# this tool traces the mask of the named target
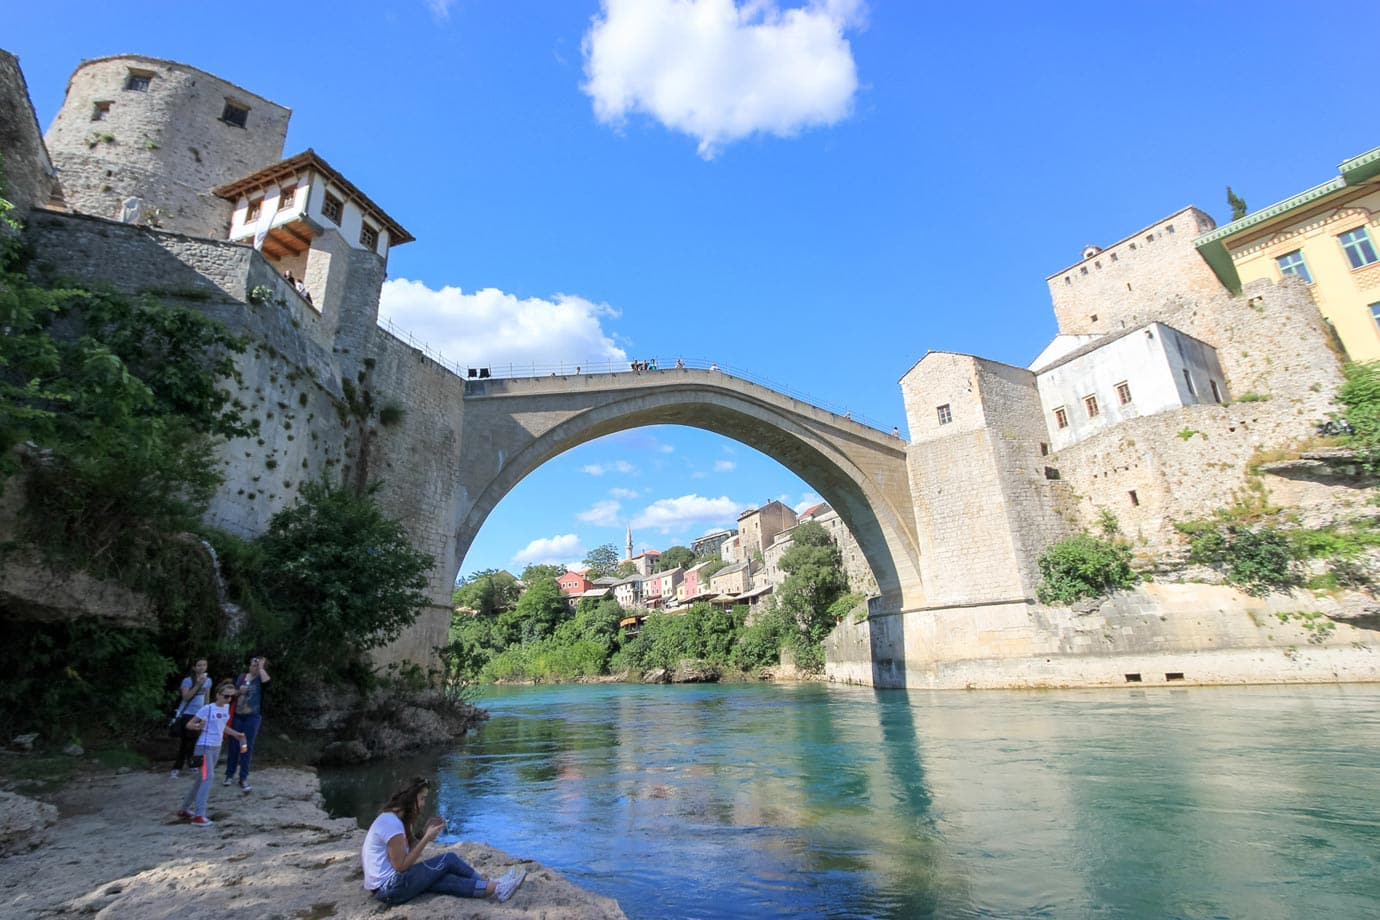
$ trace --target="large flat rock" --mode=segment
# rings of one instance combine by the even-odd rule
[[[388,909],[363,891],[359,852],[365,834],[352,819],[332,819],[324,812],[316,774],[306,770],[269,768],[255,772],[252,794],[214,785],[208,811],[215,825],[199,829],[173,816],[190,781],[147,772],[101,775],[76,780],[51,799],[60,814],[36,849],[0,859],[0,915],[10,920],[83,916],[148,920],[224,917],[231,913],[258,918],[352,918],[381,916],[407,918],[497,917],[590,920],[625,917],[615,901],[581,889],[534,860],[507,854],[481,843],[460,843],[454,849],[481,872],[493,878],[515,864],[528,869],[526,882],[507,904],[427,894],[401,907]]]

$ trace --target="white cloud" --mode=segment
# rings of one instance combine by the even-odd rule
[[[722,527],[724,522],[735,520],[738,513],[747,506],[726,497],[706,498],[693,493],[676,498],[661,499],[648,506],[631,522],[633,528],[653,528],[664,534],[693,527],[716,525]]]
[[[713,470],[717,473],[731,472],[736,468],[736,464],[734,461],[726,460],[719,460],[714,463]]]
[[[639,494],[637,491],[624,488],[613,488],[609,490],[609,494],[615,498],[628,499],[638,498]]]
[[[558,369],[572,374],[575,365],[591,366],[608,361],[620,369],[626,365],[626,355],[600,323],[620,317],[616,309],[575,296],[559,294],[552,299],[521,298],[490,287],[470,294],[449,285],[435,291],[419,281],[392,278],[383,284],[380,306],[380,321],[388,320],[454,364],[463,367],[514,368],[514,372],[544,375]]]
[[[800,500],[796,504],[792,506],[792,510],[798,515],[808,508],[821,503],[823,499],[813,492],[802,493]]]
[[[620,460],[602,464],[588,464],[581,467],[581,471],[590,475],[599,476],[609,473],[631,474],[637,469],[626,461]]]
[[[619,125],[636,112],[647,113],[665,126],[698,139],[698,154],[710,160],[723,145],[760,132],[789,138],[805,127],[834,124],[850,113],[858,82],[847,31],[862,27],[866,8],[862,0],[809,0],[801,7],[781,9],[775,0],[605,0],[583,40],[586,83],[581,87],[592,100],[595,114],[601,123]]]
[[[564,564],[566,560],[573,558],[582,558],[586,552],[577,534],[565,534],[547,538],[539,538],[531,542],[512,557],[512,562],[519,565],[538,564]]]
[[[426,0],[426,5],[436,20],[441,21],[448,19],[450,8],[453,4],[455,0]]]
[[[620,502],[613,500],[604,500],[595,503],[590,509],[576,514],[579,521],[596,526],[605,527],[616,526],[619,522],[618,513],[621,508]]]

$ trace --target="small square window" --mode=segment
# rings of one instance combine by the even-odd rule
[[[111,109],[112,103],[108,101],[99,101],[94,103],[91,121],[102,121],[106,120]]]
[[[280,189],[279,196],[279,209],[284,209],[292,207],[295,202],[296,190],[296,186],[288,186]]]
[[[1132,397],[1128,382],[1124,381],[1115,385],[1116,393],[1120,404],[1125,405],[1132,402]]]
[[[1110,258],[1113,263],[1119,261],[1119,257],[1117,253],[1111,253]]]
[[[1137,245],[1134,241],[1129,244],[1129,249],[1134,252],[1137,248]]]
[[[242,128],[246,127],[249,108],[226,99],[220,120],[231,125]]]
[[[952,419],[951,407],[950,404],[944,404],[937,407],[938,424],[943,425],[951,423]]]
[[[1047,442],[1040,442],[1040,452],[1042,457],[1048,456],[1049,452],[1049,446]]]
[[[131,70],[127,76],[124,86],[125,91],[132,91],[147,92],[150,86],[153,73],[144,71],[135,71]]]
[[[1083,400],[1088,417],[1093,418],[1098,416],[1100,412],[1096,395],[1088,395],[1083,398]]]
[[[323,216],[339,225],[341,219],[343,206],[341,200],[332,195],[327,193],[324,198],[322,206],[322,212]]]
[[[1277,257],[1276,261],[1282,276],[1291,274],[1299,276],[1308,284],[1313,284],[1313,277],[1299,249],[1281,256]]]
[[[1155,233],[1149,233],[1146,237],[1146,242],[1153,242],[1155,239]]]
[[[257,221],[261,217],[263,200],[262,198],[258,198],[249,201],[246,209],[245,222],[247,224]]]
[[[1057,428],[1062,429],[1069,427],[1069,423],[1066,409],[1062,407],[1054,409],[1054,415]]]
[[[378,231],[367,224],[362,224],[360,234],[359,241],[362,245],[371,250],[376,250],[378,239]]]
[[[1084,275],[1088,275],[1088,269],[1085,265],[1080,268],[1080,274]]]
[[[1170,224],[1166,226],[1166,232],[1170,234],[1174,234],[1176,232],[1174,226]]]
[[[1357,269],[1379,261],[1374,243],[1369,236],[1367,228],[1363,226],[1342,234],[1338,237],[1352,269]]]

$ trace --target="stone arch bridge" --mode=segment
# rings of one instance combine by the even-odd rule
[[[923,600],[915,519],[906,462],[906,441],[758,384],[717,370],[669,368],[643,372],[596,373],[551,377],[466,379],[464,414],[459,456],[460,498],[452,571],[456,571],[486,518],[509,491],[546,461],[589,440],[628,429],[661,424],[683,425],[713,432],[762,451],[805,481],[834,508],[857,541],[875,576],[885,609],[899,610],[920,606]]]

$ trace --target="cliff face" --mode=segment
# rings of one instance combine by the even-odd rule
[[[147,920],[225,917],[230,912],[259,917],[376,918],[385,908],[363,890],[359,854],[365,834],[353,819],[332,819],[324,813],[316,775],[299,769],[256,770],[254,791],[248,795],[216,785],[210,797],[211,828],[196,828],[172,815],[190,780],[170,780],[163,773],[134,772],[90,777],[71,784],[53,798],[52,807],[36,806],[17,796],[0,797],[0,836],[10,827],[10,839],[0,842],[12,855],[0,861],[0,914],[13,920],[86,915]],[[528,858],[509,855],[480,843],[459,843],[453,849],[486,877],[495,877],[517,864],[529,872],[525,883],[508,903],[427,895],[387,912],[389,917],[432,918],[501,916],[507,918],[563,917],[572,920],[614,920],[625,916],[615,901],[579,889],[556,872]]]

